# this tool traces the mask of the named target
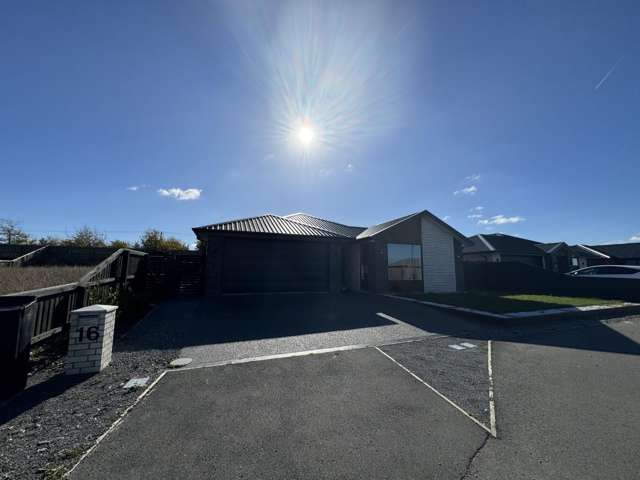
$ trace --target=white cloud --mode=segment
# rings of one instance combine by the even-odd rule
[[[504,215],[496,215],[489,219],[479,220],[477,225],[498,225],[519,223],[526,220],[524,217],[517,216],[508,217]]]
[[[442,217],[442,220],[446,221],[450,219],[452,217],[448,215],[444,215],[446,216]]]
[[[196,200],[200,198],[203,189],[190,188],[186,189],[177,188],[173,188],[165,189],[158,189],[157,191],[159,195],[164,196],[175,198],[177,200]]]
[[[466,177],[465,178],[466,181],[471,182],[476,182],[480,180],[481,176],[480,174],[473,174]]]
[[[471,214],[467,216],[467,218],[472,219],[478,219],[483,217],[483,214]]]
[[[143,184],[139,185],[136,185],[127,187],[126,190],[131,191],[138,191],[147,187],[147,185]]]
[[[640,242],[640,233],[634,235],[631,237],[630,237],[629,241],[634,242]]]
[[[456,195],[464,194],[465,195],[474,195],[477,191],[478,190],[476,186],[475,185],[471,185],[471,186],[453,192],[455,196]]]
[[[479,212],[484,210],[484,207],[482,206],[477,206],[470,209],[470,212]]]
[[[353,164],[349,163],[348,163],[345,168],[345,171],[349,173],[353,172],[355,168]]]

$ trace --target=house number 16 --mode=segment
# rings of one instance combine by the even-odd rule
[[[99,337],[99,331],[97,326],[94,326],[86,328],[86,336],[87,340],[92,341],[96,341]],[[79,338],[78,341],[81,342],[85,339],[85,327],[81,327],[76,330],[79,334]]]

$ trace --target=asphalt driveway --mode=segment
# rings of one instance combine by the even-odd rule
[[[401,340],[436,335],[454,335],[463,336],[472,332],[483,332],[483,327],[456,313],[452,313],[409,302],[369,294],[344,294],[336,295],[316,294],[228,296],[212,301],[204,299],[178,300],[163,303],[133,334],[145,340],[140,343],[145,348],[178,348],[182,356],[193,358],[193,366],[206,365],[237,359],[358,345],[379,345]]]
[[[244,478],[276,479],[341,478],[460,478],[465,472],[469,460],[488,435],[375,348],[357,350],[173,372],[167,374],[152,393],[72,474],[72,478],[89,480],[111,478],[125,479]]]
[[[229,359],[233,354],[246,355],[247,363],[227,363],[169,372],[72,473],[76,479],[147,478],[405,478],[482,479],[633,478],[640,467],[636,454],[638,417],[637,396],[640,386],[640,317],[601,321],[575,319],[531,329],[506,332],[486,342],[496,331],[421,305],[365,295],[349,295],[340,298],[298,296],[287,304],[278,299],[270,309],[265,306],[274,299],[245,299],[241,307],[235,298],[216,307],[193,302],[188,317],[179,317],[181,302],[170,303],[145,322],[148,343],[179,342],[183,351],[201,355],[197,361],[204,366],[213,358]],[[498,439],[489,436],[487,424],[497,418]],[[328,353],[308,353],[323,344],[335,349]],[[270,352],[289,354],[286,358],[264,359]],[[488,376],[489,358],[493,358],[493,383]],[[494,382],[495,411],[488,399]],[[198,336],[188,331],[194,325],[203,328]],[[263,359],[249,359],[258,351]],[[367,342],[384,344],[366,348]]]

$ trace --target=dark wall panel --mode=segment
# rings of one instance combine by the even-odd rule
[[[259,240],[240,238],[226,238],[223,245],[221,286],[223,293],[291,292],[329,292],[329,254],[330,244],[322,242],[290,241],[282,240]]]

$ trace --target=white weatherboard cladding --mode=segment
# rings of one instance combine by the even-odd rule
[[[426,217],[423,217],[421,221],[424,289],[425,292],[456,292],[456,285],[455,255],[452,235]]]

